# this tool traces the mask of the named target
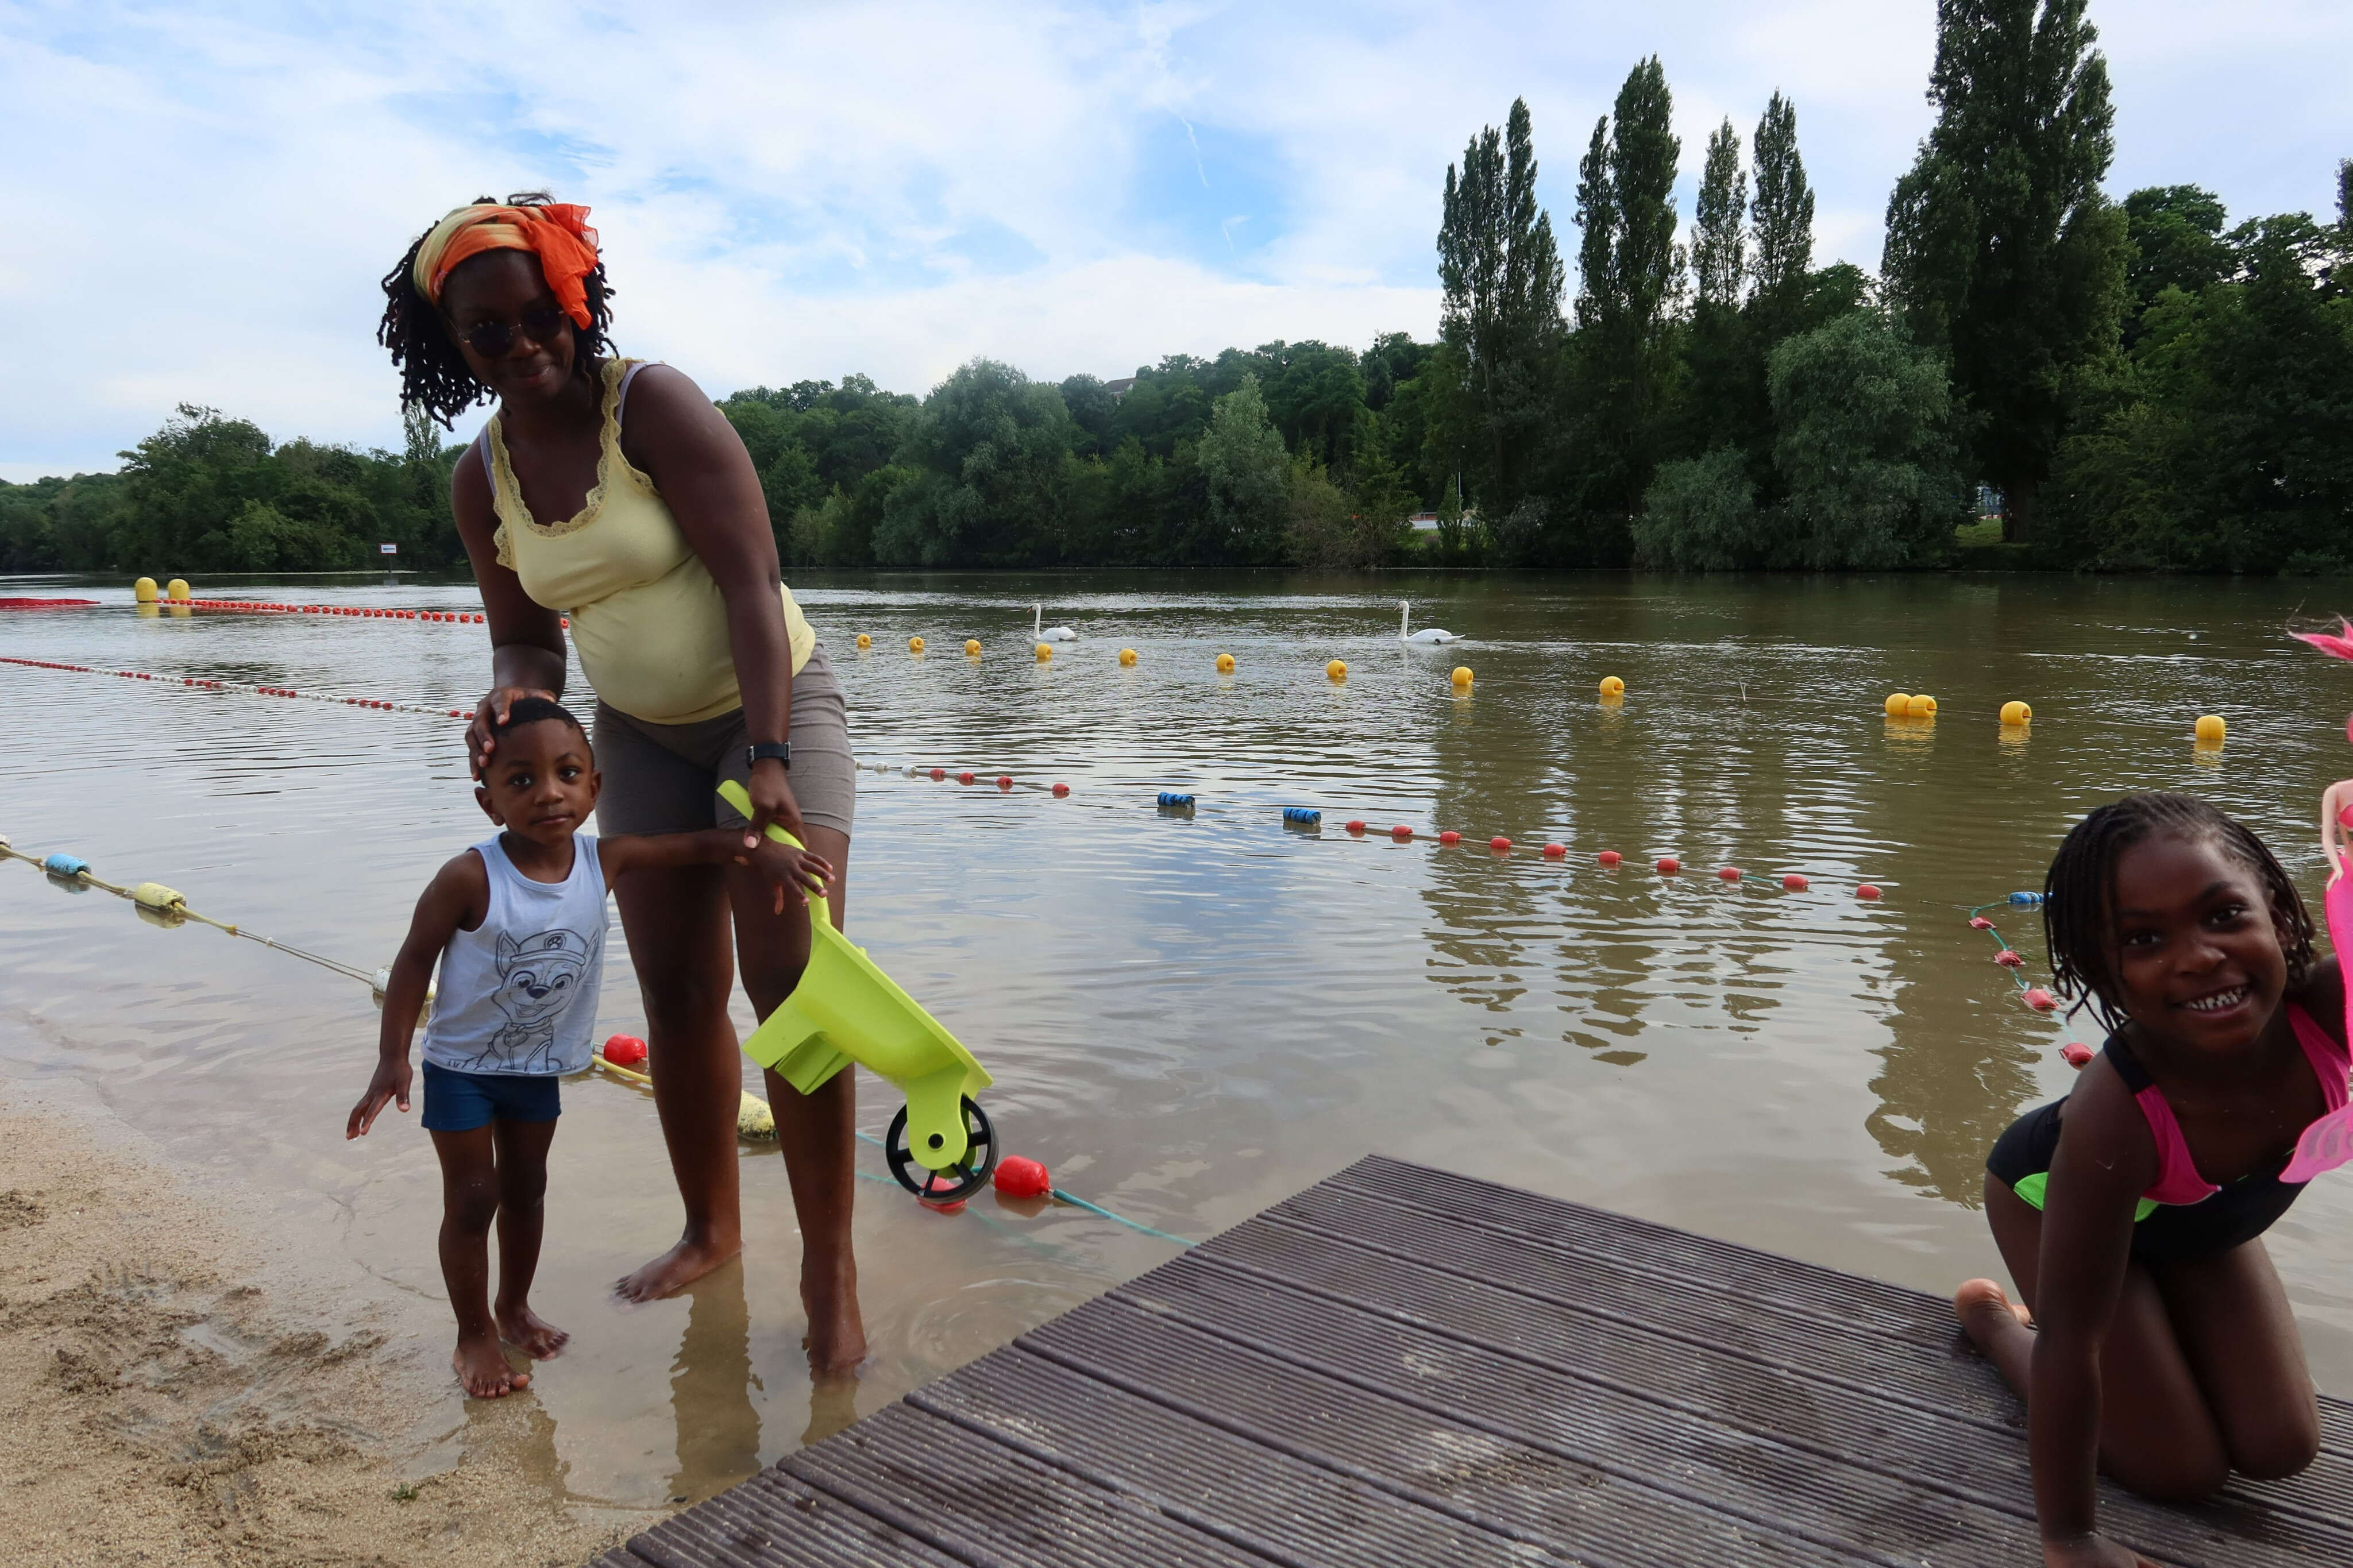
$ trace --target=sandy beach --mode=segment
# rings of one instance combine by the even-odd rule
[[[138,1136],[79,1101],[72,1089],[0,1080],[0,1526],[19,1554],[50,1564],[575,1564],[643,1525],[648,1515],[567,1500],[551,1446],[534,1436],[547,1418],[527,1395],[466,1405],[450,1431],[451,1401],[430,1370],[447,1349],[362,1329],[335,1337],[317,1326],[367,1315],[304,1310],[304,1297],[338,1292],[329,1263],[315,1280],[290,1272],[261,1238],[243,1232],[218,1194],[165,1168]]]

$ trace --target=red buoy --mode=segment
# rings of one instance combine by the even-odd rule
[[[1001,790],[1009,790],[1013,785],[1014,780],[1008,775],[1000,775],[996,782],[997,787]]]
[[[2090,1047],[2079,1042],[2068,1042],[2061,1047],[2060,1054],[2063,1060],[2079,1070],[2089,1063],[2094,1054]]]
[[[601,1053],[607,1062],[618,1067],[636,1068],[647,1060],[648,1045],[642,1038],[623,1034],[615,1034],[606,1041]]]
[[[1662,857],[1656,863],[1656,870],[1662,875],[1674,875],[1680,871],[1680,860],[1673,857]]]
[[[946,776],[944,768],[934,767],[929,770],[929,776],[935,781],[944,780]]]
[[[1599,866],[1606,868],[1615,868],[1622,862],[1622,857],[1620,852],[1606,849],[1599,852],[1597,858]]]
[[[2013,950],[2004,949],[1997,954],[1994,961],[2002,966],[2015,968],[2022,966],[2024,961],[2021,955]]]
[[[967,785],[973,784],[976,781],[976,774],[968,770],[957,773],[957,779],[960,784]]]
[[[1489,847],[1491,850],[1499,853],[1508,853],[1512,847],[1512,840],[1506,837],[1497,836],[1490,840]]]
[[[1856,891],[1856,898],[1866,900],[1874,900],[1882,898],[1882,890],[1874,885],[1866,883],[1859,886]]]
[[[1391,829],[1392,837],[1398,841],[1409,840],[1413,836],[1413,830],[1410,826],[1404,825],[1397,825]]]
[[[1440,844],[1444,846],[1451,846],[1459,843],[1461,837],[1459,831],[1450,830],[1440,831],[1438,837]]]
[[[1071,787],[1067,783],[1058,782],[1052,785],[1051,793],[1057,796],[1065,796],[1071,792]]]
[[[1033,1199],[1048,1196],[1052,1191],[1050,1172],[1040,1162],[1017,1155],[1005,1157],[997,1166],[992,1180],[997,1190],[1003,1196],[1018,1199]]]
[[[1786,890],[1803,891],[1808,889],[1810,883],[1804,876],[1794,873],[1784,875],[1781,882]]]
[[[2052,1011],[2057,1007],[2059,1000],[2049,991],[2040,986],[2027,989],[2021,995],[2022,1002],[2031,1009],[2041,1012]]]
[[[1720,868],[1717,874],[1721,879],[1728,883],[1740,881],[1743,872],[1736,867],[1727,866]]]
[[[1557,842],[1545,844],[1542,852],[1545,858],[1556,859],[1565,858],[1567,851],[1566,846]]]
[[[1993,922],[1989,919],[1982,916],[1975,916],[1970,919],[1969,924],[1972,930],[1992,930]]]

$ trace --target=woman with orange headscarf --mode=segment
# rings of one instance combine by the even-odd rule
[[[455,518],[481,589],[492,646],[492,679],[468,733],[477,772],[492,761],[493,727],[522,695],[560,696],[568,669],[563,616],[596,697],[594,744],[605,782],[597,819],[606,833],[653,833],[743,824],[749,834],[777,822],[834,866],[833,920],[842,921],[855,782],[840,691],[781,574],[763,493],[745,448],[709,399],[677,370],[614,356],[607,339],[609,290],[586,209],[533,194],[456,208],[423,235],[383,282],[388,301],[379,337],[403,372],[403,400],[444,423],[486,397],[499,405],[452,479]],[[808,913],[742,867],[633,873],[615,889],[648,1014],[657,1105],[686,1217],[680,1243],[617,1283],[619,1294],[640,1301],[670,1293],[735,1255],[741,1245],[735,1125],[740,1067],[730,1017],[730,927],[746,992],[763,1018],[790,994],[808,956]],[[802,1287],[814,1366],[842,1370],[864,1356],[849,1230],[854,1174],[853,1074],[841,1074],[806,1098],[771,1072],[767,1080],[803,1239]],[[717,800],[717,782],[743,783],[754,806],[748,822]]]

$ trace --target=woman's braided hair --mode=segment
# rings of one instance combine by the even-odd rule
[[[412,275],[417,251],[433,228],[429,226],[411,245],[381,284],[388,300],[376,336],[401,372],[403,405],[422,408],[448,429],[456,416],[488,396],[488,389],[474,377],[447,328],[438,308],[417,290]],[[609,355],[610,289],[601,259],[583,280],[592,324],[584,330],[574,323],[575,371]],[[525,192],[508,196],[504,205],[550,205],[554,198],[546,192]],[[495,204],[497,197],[479,196],[475,205]]]
[[[2088,1005],[2103,1026],[2113,1032],[2127,1021],[2116,998],[2112,912],[2116,866],[2126,847],[2160,835],[2211,842],[2257,875],[2286,957],[2290,987],[2301,986],[2314,963],[2314,923],[2292,880],[2265,844],[2251,830],[2203,800],[2173,792],[2133,794],[2094,811],[2070,830],[2045,875],[2043,926],[2057,992],[2074,1000],[2069,1013]]]

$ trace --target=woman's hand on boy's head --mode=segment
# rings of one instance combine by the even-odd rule
[[[530,696],[554,701],[559,694],[548,689],[505,686],[494,688],[480,700],[468,726],[467,740],[472,775],[479,780],[495,747],[495,727],[504,723],[513,703]]]
[[[396,1061],[381,1058],[367,1088],[347,1120],[346,1141],[366,1135],[387,1103],[396,1101],[400,1111],[405,1114],[410,1110],[412,1068],[405,1054]]]

